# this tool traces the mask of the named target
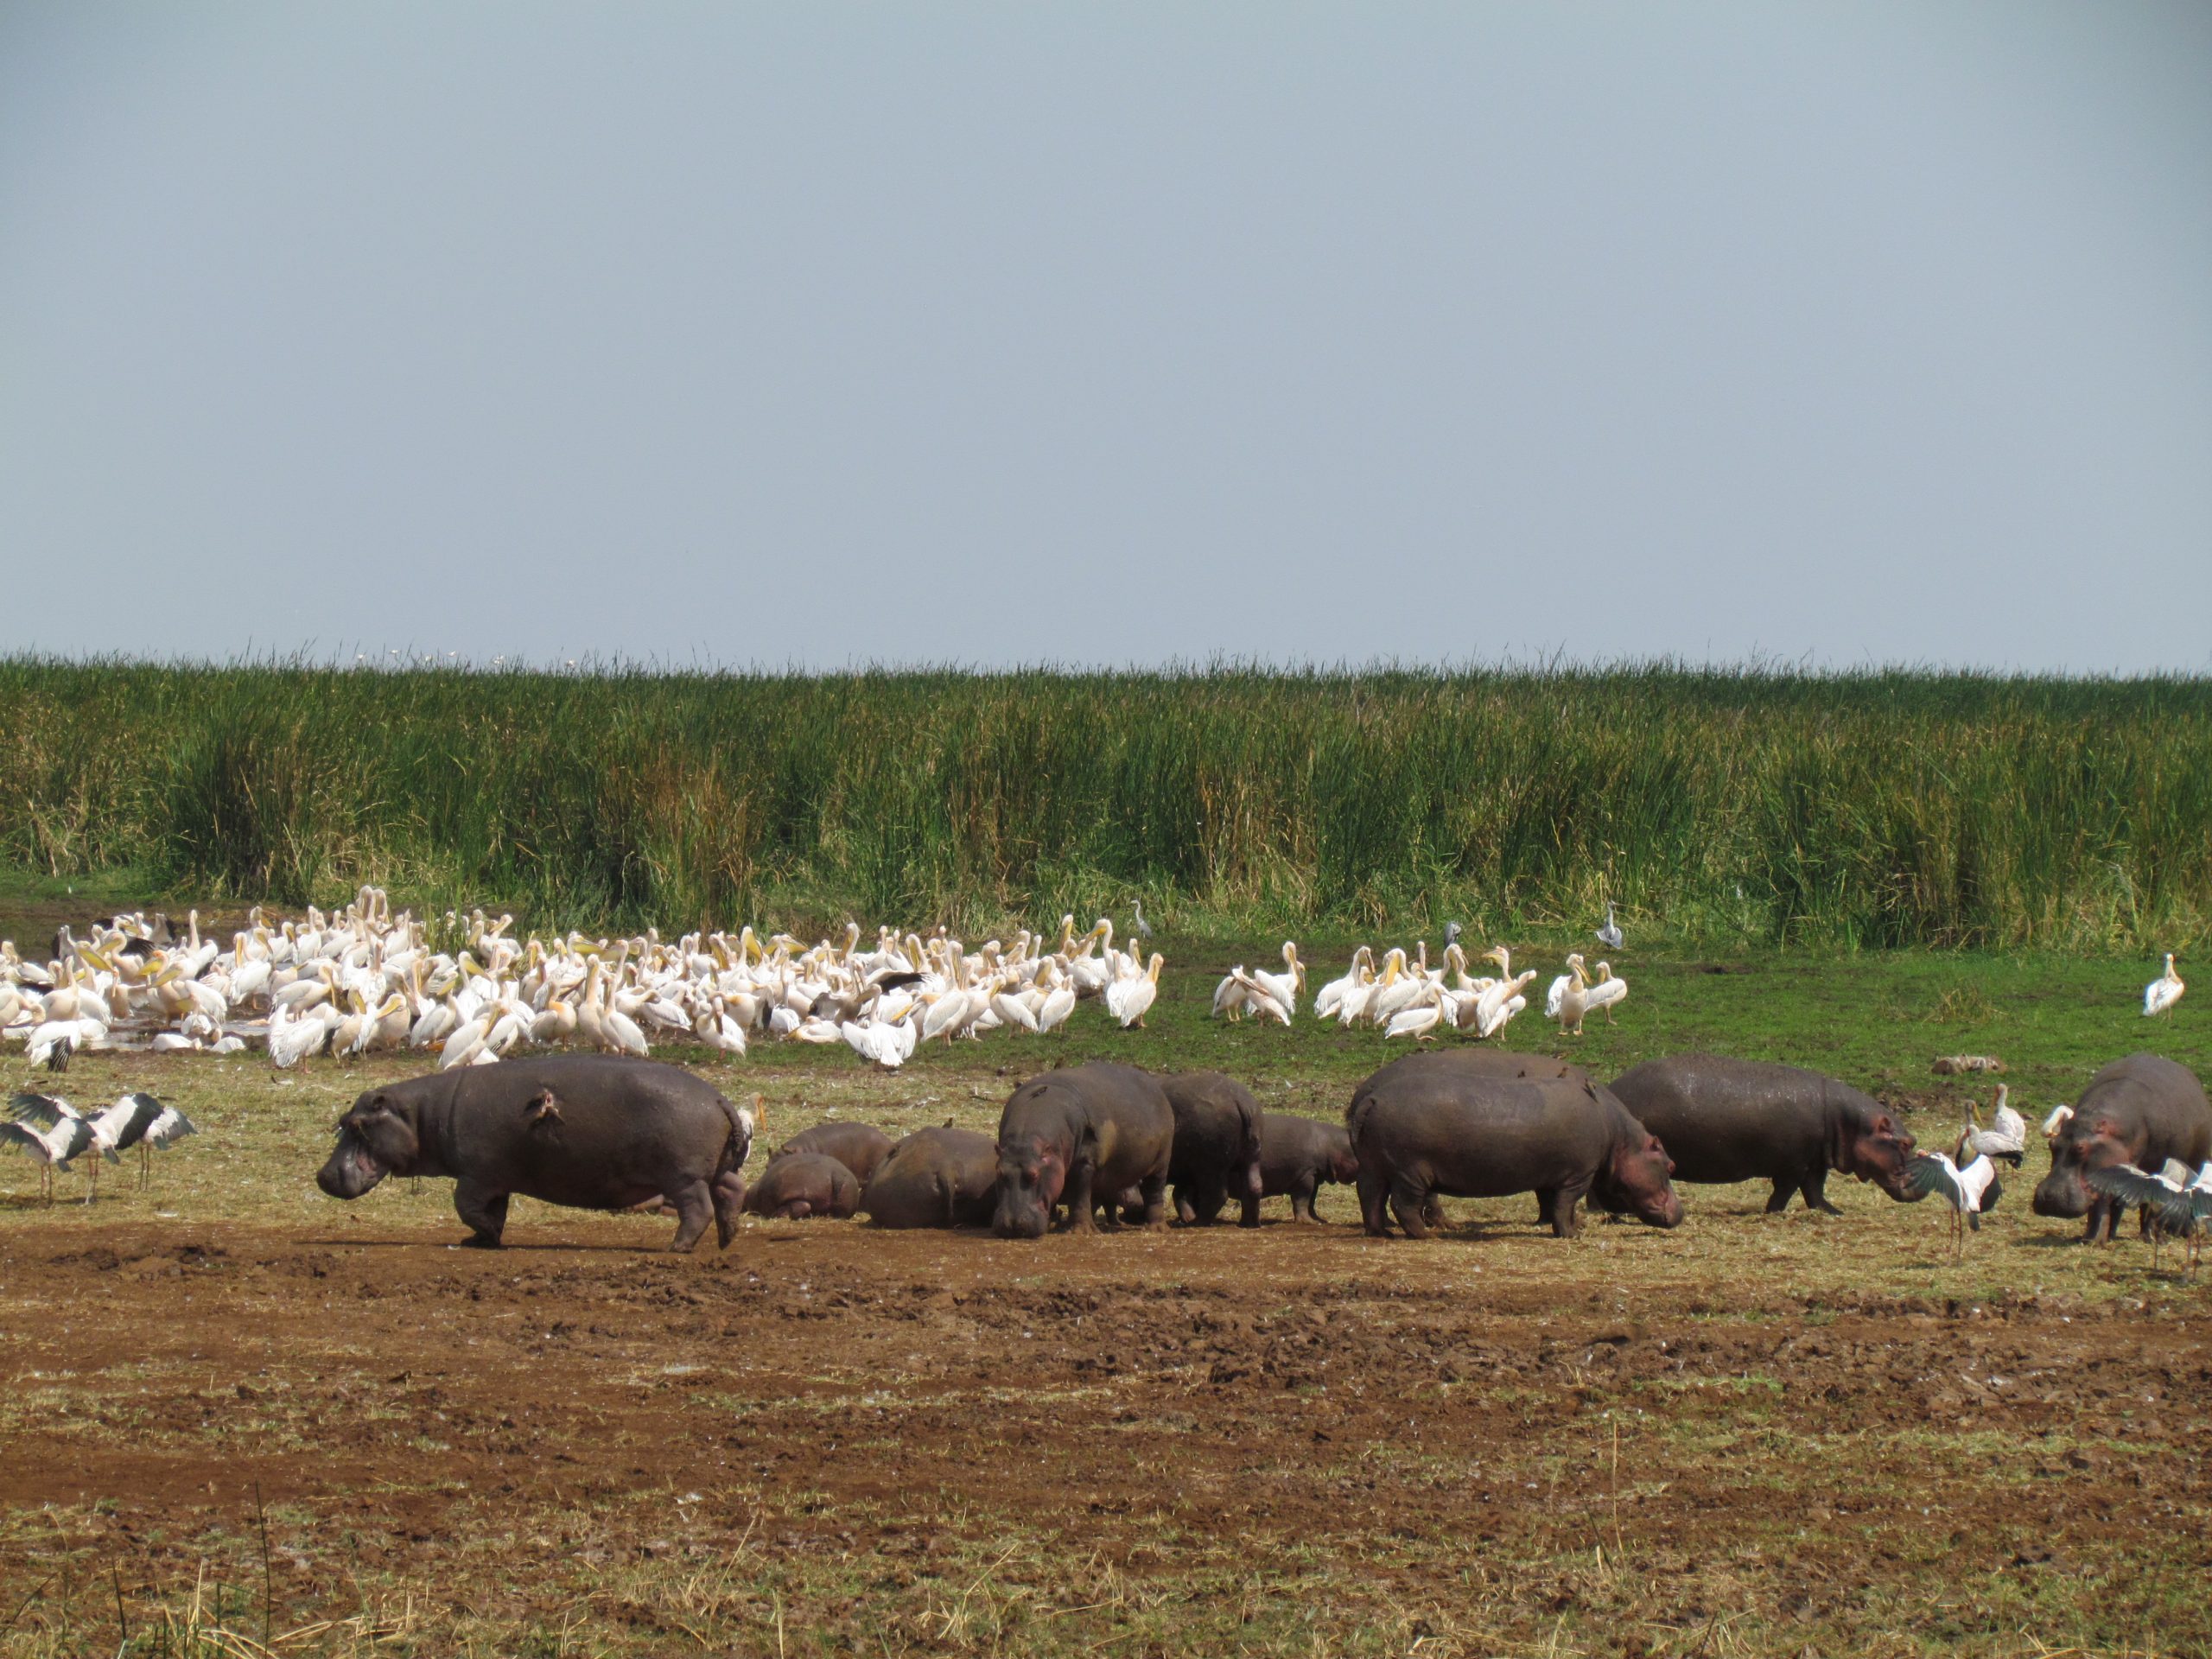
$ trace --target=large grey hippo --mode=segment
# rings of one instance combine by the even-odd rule
[[[671,1248],[684,1252],[696,1246],[711,1217],[724,1248],[737,1231],[745,1189],[741,1170],[750,1147],[753,1118],[694,1075],[672,1065],[627,1058],[565,1055],[467,1067],[380,1086],[363,1092],[339,1122],[337,1145],[316,1179],[324,1192],[347,1200],[365,1195],[387,1174],[454,1178],[455,1211],[472,1231],[465,1243],[490,1249],[500,1243],[510,1194],[580,1208],[619,1210],[661,1196],[676,1206],[680,1223]]]
[[[1095,1231],[1094,1206],[1132,1187],[1138,1188],[1146,1226],[1165,1226],[1165,1194],[1174,1132],[1174,1113],[1159,1080],[1138,1068],[1103,1061],[1044,1074],[1017,1087],[1002,1110],[998,1139],[998,1192],[993,1228],[1001,1236],[1037,1238],[1047,1231],[1055,1206],[1065,1205],[1072,1230]]]
[[[1426,1237],[1432,1223],[1427,1212],[1433,1196],[1493,1197],[1533,1190],[1556,1236],[1569,1236],[1579,1230],[1578,1204],[1592,1193],[1606,1207],[1671,1229],[1683,1212],[1670,1182],[1671,1166],[1662,1147],[1608,1090],[1584,1077],[1503,1077],[1492,1058],[1448,1052],[1406,1057],[1359,1084],[1346,1114],[1365,1228],[1370,1235],[1386,1235],[1392,1215],[1409,1238]]]
[[[1916,1142],[1885,1107],[1849,1084],[1810,1071],[1706,1053],[1689,1053],[1645,1061],[1615,1079],[1611,1090],[1645,1128],[1658,1137],[1675,1166],[1675,1180],[1702,1184],[1764,1179],[1774,1183],[1765,1210],[1784,1211],[1795,1193],[1802,1192],[1808,1207],[1840,1214],[1823,1193],[1830,1170],[1878,1185],[1893,1199],[1908,1202],[1916,1197],[1905,1185],[1905,1170]]]
[[[1170,1075],[1159,1079],[1173,1112],[1174,1128],[1169,1174],[1178,1219],[1187,1224],[1211,1224],[1233,1193],[1243,1205],[1240,1225],[1257,1226],[1257,1202],[1262,1194],[1259,1134],[1261,1108],[1247,1088],[1220,1072],[1205,1071]]]
[[[918,1130],[900,1140],[868,1182],[861,1196],[861,1208],[877,1225],[894,1229],[988,1226],[995,1209],[998,1148],[990,1135],[949,1127]]]
[[[2109,1064],[2094,1076],[2051,1143],[2052,1167],[2033,1194],[2032,1209],[2038,1216],[2088,1217],[2084,1238],[2111,1237],[2118,1228],[2120,1200],[2090,1190],[2083,1175],[2088,1170],[2126,1162],[2155,1172],[2169,1159],[2177,1159],[2196,1169],[2212,1155],[2212,1108],[2196,1076],[2174,1061],[2140,1052]]]

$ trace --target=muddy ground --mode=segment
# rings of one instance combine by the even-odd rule
[[[1421,1246],[1292,1224],[1018,1243],[830,1223],[753,1225],[726,1255],[643,1253],[671,1224],[518,1208],[517,1247],[493,1254],[449,1248],[453,1226],[382,1225],[367,1205],[304,1229],[18,1220],[0,1233],[12,1401],[0,1446],[0,1501],[16,1518],[3,1574],[10,1607],[43,1577],[73,1576],[76,1618],[114,1642],[116,1607],[173,1605],[194,1580],[234,1600],[234,1627],[401,1616],[456,1644],[469,1630],[550,1630],[566,1609],[646,1651],[988,1646],[1048,1621],[1142,1637],[1147,1581],[1213,1602],[1205,1630],[1433,1652],[1552,1642],[1564,1650],[1693,1651],[1732,1629],[1741,1651],[1878,1629],[1910,1645],[1979,1637],[2105,1641],[2212,1569],[2211,1353],[2201,1315],[2152,1317],[2126,1299],[1802,1296],[1643,1228],[1599,1226],[1568,1243],[1543,1238],[1501,1203],[1453,1239]],[[655,1580],[737,1563],[736,1582],[779,1583],[773,1617],[745,1592],[694,1629]],[[1725,1224],[1748,1248],[1850,1249],[1836,1223],[1736,1214]],[[980,1582],[996,1633],[944,1624],[963,1584],[1004,1551],[1020,1561]],[[60,1581],[18,1615],[51,1636]],[[2079,1591],[2093,1582],[2110,1618],[2085,1632]]]

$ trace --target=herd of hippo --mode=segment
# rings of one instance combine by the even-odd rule
[[[1808,1206],[1833,1211],[1823,1188],[1831,1172],[1873,1183],[1901,1202],[1917,1196],[1905,1177],[1915,1140],[1878,1101],[1834,1079],[1793,1067],[1696,1053],[1645,1061],[1606,1086],[1574,1065],[1532,1055],[1469,1049],[1408,1054],[1359,1084],[1340,1124],[1262,1110],[1246,1087],[1214,1071],[1165,1076],[1101,1061],[1046,1072],[1019,1085],[1004,1105],[997,1136],[946,1127],[892,1139],[868,1125],[825,1122],[783,1144],[748,1192],[743,1178],[755,1122],[699,1077],[665,1063],[605,1057],[552,1057],[445,1071],[365,1091],[339,1122],[337,1145],[317,1181],[334,1198],[359,1198],[387,1174],[449,1176],[471,1244],[497,1246],[512,1193],[577,1208],[622,1209],[658,1200],[677,1212],[676,1250],[692,1249],[712,1218],[726,1247],[743,1211],[791,1217],[868,1216],[883,1227],[988,1227],[1003,1237],[1039,1238],[1060,1211],[1076,1231],[1125,1221],[1164,1226],[1170,1202],[1185,1224],[1213,1223],[1233,1196],[1245,1226],[1256,1226],[1263,1198],[1288,1195],[1296,1218],[1311,1221],[1320,1184],[1355,1184],[1367,1232],[1422,1237],[1440,1220],[1437,1198],[1534,1193],[1540,1220],[1562,1237],[1577,1231],[1580,1204],[1670,1229],[1683,1217],[1675,1184],[1770,1180],[1770,1211],[1802,1194]],[[2212,1110],[2195,1075],[2169,1059],[2136,1053],[2099,1071],[2051,1142],[2052,1167],[2033,1195],[2037,1215],[2088,1217],[2089,1236],[2117,1228],[2117,1202],[2091,1192],[2084,1172],[2119,1162],[2154,1169],[2171,1157],[2197,1166],[2212,1155]]]

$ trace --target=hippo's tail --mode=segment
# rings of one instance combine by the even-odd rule
[[[1356,1148],[1360,1140],[1364,1122],[1372,1111],[1375,1103],[1372,1096],[1363,1090],[1356,1094],[1345,1110],[1344,1121],[1349,1137]]]

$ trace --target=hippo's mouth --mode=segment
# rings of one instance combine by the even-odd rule
[[[317,1176],[317,1185],[327,1195],[348,1201],[363,1196],[384,1179],[387,1172],[356,1136],[346,1135]]]

